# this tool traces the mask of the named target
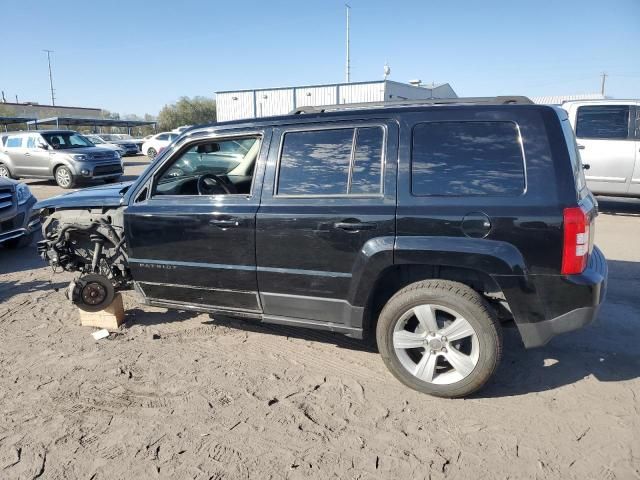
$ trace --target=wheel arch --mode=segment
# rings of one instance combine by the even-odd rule
[[[491,303],[501,316],[512,316],[517,323],[519,318],[525,318],[518,309],[523,295],[535,295],[535,291],[528,279],[526,264],[522,255],[512,244],[485,239],[476,239],[464,237],[426,237],[396,237],[392,253],[392,261],[377,270],[369,268],[368,275],[360,275],[358,292],[350,297],[353,304],[365,306],[362,325],[365,336],[374,332],[378,316],[382,308],[395,293],[411,283],[429,279],[439,279],[455,281],[467,285],[488,298],[488,294],[497,301]],[[525,299],[528,302],[537,301],[537,297]]]
[[[55,174],[56,170],[62,166],[63,166],[69,169],[74,176],[79,174],[77,173],[75,169],[71,164],[71,163],[61,159],[59,159],[54,162],[53,161],[52,167],[51,174],[55,179]]]

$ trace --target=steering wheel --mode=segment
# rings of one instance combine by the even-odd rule
[[[202,175],[198,178],[197,185],[198,195],[214,195],[219,193],[218,188],[222,189],[227,194],[231,194],[236,193],[233,184],[229,184],[223,181],[218,175],[207,173]]]

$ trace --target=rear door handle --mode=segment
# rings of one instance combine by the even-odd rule
[[[367,222],[346,222],[338,222],[334,224],[334,227],[347,231],[374,230],[377,226],[375,223]]]
[[[30,156],[32,155],[28,152],[24,153],[24,156]]]
[[[210,224],[222,228],[238,227],[239,223],[238,219],[232,219],[234,218],[230,219],[213,219],[209,221]]]
[[[583,146],[585,145],[577,144],[577,148],[580,150],[583,150],[587,147]]]

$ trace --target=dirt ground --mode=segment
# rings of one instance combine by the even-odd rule
[[[640,305],[637,298],[640,291],[640,201],[603,201],[595,238],[609,259],[610,279],[608,298],[598,325],[554,339],[546,348],[525,351],[514,329],[505,330],[505,357],[491,385],[469,400],[444,400],[421,395],[402,386],[387,371],[377,353],[360,342],[337,335],[141,306],[134,294],[126,295],[127,324],[107,339],[95,342],[62,292],[69,277],[51,274],[31,248],[17,252],[0,250],[0,479],[107,479],[130,478],[228,479],[343,478],[636,479],[640,478]],[[29,182],[39,199],[58,193],[57,188],[40,181]],[[127,160],[127,175],[135,176],[147,163],[141,158]]]

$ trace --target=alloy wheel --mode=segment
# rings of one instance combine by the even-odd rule
[[[479,347],[478,336],[472,325],[457,312],[450,308],[434,304],[423,304],[411,308],[400,316],[394,327],[393,336],[393,346],[395,353],[403,367],[416,378],[427,383],[446,385],[458,382],[469,376],[479,361]]]
[[[5,178],[9,178],[10,176],[9,170],[8,170],[6,166],[2,165],[0,165],[0,177]]]
[[[58,184],[59,185],[64,188],[68,187],[71,183],[71,174],[66,168],[62,167],[56,171],[56,180]]]

